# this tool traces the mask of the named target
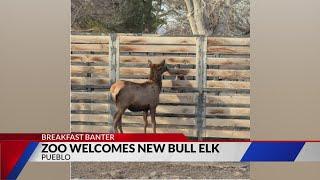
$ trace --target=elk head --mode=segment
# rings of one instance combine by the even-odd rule
[[[164,60],[159,64],[153,64],[149,59],[148,62],[150,69],[150,78],[148,79],[156,81],[161,81],[162,79],[162,74],[167,71],[168,71],[168,68],[165,62],[165,60]]]

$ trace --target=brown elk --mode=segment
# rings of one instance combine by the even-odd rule
[[[156,108],[159,102],[159,95],[161,91],[162,87],[162,74],[169,70],[164,60],[159,64],[153,64],[149,59],[148,61],[150,69],[150,73],[149,80],[143,83],[135,83],[133,82],[120,80],[113,84],[110,89],[112,96],[113,101],[115,102],[116,108],[116,112],[113,118],[113,126],[114,132],[118,132],[118,130],[123,134],[122,125],[122,116],[124,112],[128,109],[133,112],[143,111],[144,129],[145,134],[148,124],[147,115],[148,117],[148,111],[150,111],[151,120],[153,128],[153,133],[156,133],[156,119],[155,121]]]

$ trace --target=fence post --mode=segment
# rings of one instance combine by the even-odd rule
[[[116,33],[110,33],[109,36],[109,74],[110,84],[112,84],[118,80],[119,78],[119,38]],[[115,112],[115,107],[113,103],[111,101],[110,106],[110,112],[108,118],[109,131],[112,132],[113,130],[113,116]],[[111,94],[110,92],[109,95],[109,99],[112,99]]]
[[[197,75],[196,77],[198,89],[198,95],[196,111],[197,121],[197,136],[199,140],[203,140],[202,139],[205,134],[205,130],[206,110],[206,95],[205,90],[207,82],[207,65],[206,60],[207,60],[206,56],[207,48],[207,37],[203,36],[200,36],[196,38],[196,63]]]

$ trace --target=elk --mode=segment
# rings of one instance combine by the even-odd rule
[[[155,121],[156,108],[159,102],[159,95],[161,91],[162,87],[162,74],[169,70],[164,60],[159,64],[153,64],[149,59],[148,61],[150,70],[150,74],[149,78],[146,82],[142,83],[137,83],[128,81],[120,80],[114,83],[110,88],[112,99],[115,103],[116,107],[116,112],[113,117],[113,128],[114,132],[118,132],[123,133],[122,126],[122,116],[124,112],[128,109],[133,112],[143,111],[144,129],[145,134],[148,124],[147,115],[148,117],[148,111],[150,111],[151,120],[153,128],[153,133],[156,133],[156,119]]]

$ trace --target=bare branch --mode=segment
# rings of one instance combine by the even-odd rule
[[[193,33],[194,34],[198,34],[198,32],[194,16],[194,11],[193,4],[192,0],[185,0],[186,5],[188,13],[187,15],[190,25],[191,29]]]

